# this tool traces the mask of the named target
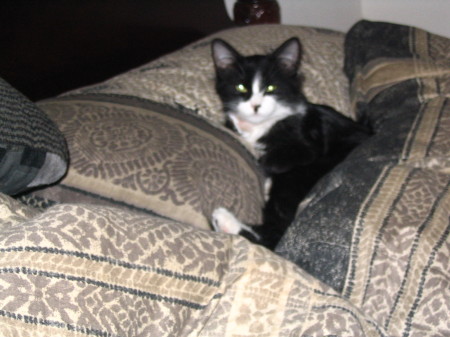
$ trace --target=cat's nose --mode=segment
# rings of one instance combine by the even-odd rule
[[[253,104],[252,106],[254,110],[254,113],[257,114],[260,107],[260,104]]]

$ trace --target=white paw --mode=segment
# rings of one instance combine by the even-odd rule
[[[230,212],[226,209],[221,207],[214,210],[212,216],[212,224],[216,232],[222,232],[232,234],[239,234],[242,228],[243,224]]]
[[[272,179],[270,178],[266,178],[264,184],[264,197],[266,202],[267,202],[270,196],[270,192],[272,185]]]
[[[244,231],[248,232],[253,235],[255,239],[260,240],[260,236],[255,232],[253,231],[251,227],[244,224],[235,217],[231,212],[224,208],[221,207],[214,210],[212,216],[212,224],[215,231],[220,232],[237,235]]]

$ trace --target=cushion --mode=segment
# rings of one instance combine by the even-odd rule
[[[351,83],[351,101],[358,115],[370,121],[376,134],[354,152],[335,170],[322,180],[303,205],[293,225],[277,248],[278,253],[294,261],[310,273],[333,287],[387,329],[389,336],[414,336],[450,335],[450,328],[446,317],[450,317],[449,303],[450,257],[450,137],[450,40],[413,27],[378,22],[360,21],[347,33],[345,48],[346,54],[345,69]]]
[[[20,93],[10,86],[7,82],[0,78],[0,192],[15,195],[31,188],[56,182],[66,173],[68,162],[68,153],[66,144],[63,136],[54,123],[33,103]]]
[[[288,38],[296,36],[301,40],[304,52],[300,69],[303,79],[303,86],[306,97],[315,103],[328,104],[350,117],[351,113],[348,95],[348,81],[343,72],[344,49],[343,51],[344,33],[328,30],[297,26],[277,25],[260,25],[229,29],[209,36],[180,50],[99,84],[79,89],[68,93],[113,93],[137,96],[176,107],[181,105],[214,122],[221,124],[224,118],[219,98],[215,92],[214,78],[215,74],[211,54],[211,41],[215,38],[222,38],[229,42],[245,55],[267,53],[272,51]]]
[[[383,330],[331,289],[313,278],[294,265],[263,248],[252,244],[240,237],[200,230],[185,224],[153,216],[143,216],[137,213],[104,206],[66,204],[53,206],[41,214],[32,214],[14,200],[0,193],[0,325],[0,335],[5,336],[171,336],[339,336],[346,337],[383,336]]]
[[[91,95],[80,95],[41,101],[38,106],[53,119],[66,137],[71,156],[71,163],[67,175],[58,185],[36,192],[32,195],[59,202],[80,202],[119,206],[133,209],[140,212],[156,214],[204,228],[210,228],[209,221],[213,210],[220,206],[227,207],[244,220],[251,223],[259,223],[263,203],[262,176],[253,157],[230,132],[212,126],[209,122],[187,110],[177,109],[134,97],[101,94]]]

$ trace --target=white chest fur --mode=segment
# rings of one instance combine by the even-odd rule
[[[238,111],[237,113],[230,113],[229,116],[236,129],[245,141],[260,155],[261,155],[264,150],[258,140],[268,132],[273,126],[277,122],[294,114],[304,114],[306,110],[306,106],[289,107],[277,102],[276,102],[274,107],[270,114],[265,115],[249,115]]]
[[[287,113],[274,115],[272,118],[262,121],[258,123],[252,123],[251,121],[243,120],[238,117],[234,114],[230,114],[230,117],[236,128],[239,133],[243,138],[250,146],[256,150],[260,150],[260,144],[257,143],[260,138],[278,121],[292,114],[291,112]]]

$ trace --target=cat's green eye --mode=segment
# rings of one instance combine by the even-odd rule
[[[240,84],[239,84],[235,86],[236,90],[241,93],[247,93],[248,91],[248,89],[244,86],[246,85]]]
[[[274,92],[277,88],[277,86],[275,85],[268,85],[266,89],[266,92],[269,93]]]

